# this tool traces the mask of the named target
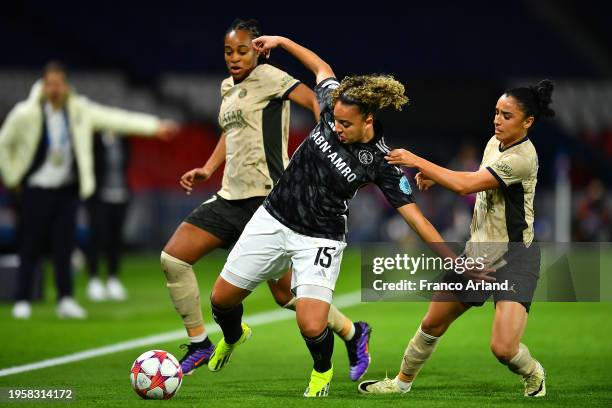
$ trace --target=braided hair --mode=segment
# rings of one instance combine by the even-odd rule
[[[256,19],[251,19],[245,20],[240,18],[236,18],[231,24],[225,33],[226,35],[235,30],[241,30],[249,32],[252,39],[262,36],[262,31],[260,23]]]

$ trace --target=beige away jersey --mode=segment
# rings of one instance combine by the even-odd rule
[[[285,72],[268,64],[258,65],[241,83],[235,85],[232,77],[226,78],[221,85],[222,102],[219,117],[219,123],[226,137],[226,159],[222,187],[218,194],[228,200],[233,200],[259,196],[266,196],[271,190],[289,161],[287,150],[289,132],[290,104],[286,97],[300,82]]]
[[[485,257],[487,266],[498,267],[504,266],[501,258],[507,250],[507,242],[522,242],[529,247],[534,237],[533,225],[534,217],[533,204],[537,180],[538,160],[536,149],[527,137],[516,144],[506,149],[502,149],[498,140],[493,136],[486,146],[480,168],[485,168],[499,181],[499,188],[478,192],[471,225],[471,236],[466,248],[466,255],[473,258],[480,256]]]

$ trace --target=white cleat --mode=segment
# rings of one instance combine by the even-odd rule
[[[87,288],[87,295],[89,299],[94,302],[98,302],[102,301],[107,300],[108,296],[106,288],[102,282],[98,277],[92,277],[89,281]]]
[[[386,378],[382,380],[367,380],[362,382],[358,385],[358,389],[359,393],[364,394],[402,394],[410,392],[412,382],[406,389],[401,389],[395,378],[393,379]]]
[[[56,309],[57,316],[62,319],[83,319],[87,318],[87,313],[73,298],[69,297],[63,297],[59,302]]]
[[[542,397],[546,395],[545,376],[545,371],[542,365],[537,361],[537,366],[533,373],[528,376],[524,376],[522,380],[524,384],[524,396],[529,397]]]
[[[127,291],[119,279],[115,277],[108,278],[106,290],[107,289],[108,298],[112,300],[119,301],[123,301],[127,299]]]
[[[22,300],[15,303],[12,310],[12,315],[14,319],[26,320],[30,318],[31,316],[31,306],[29,302],[25,301]]]

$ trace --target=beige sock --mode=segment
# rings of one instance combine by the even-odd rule
[[[283,308],[284,308],[295,311],[296,309],[296,302],[297,300],[294,296],[288,303],[283,306]]]
[[[353,336],[355,332],[354,325],[352,321],[348,318],[341,312],[332,304],[330,307],[328,315],[328,327],[337,334],[345,340],[350,340]]]
[[[506,364],[511,371],[520,375],[525,376],[532,374],[535,369],[537,365],[537,361],[531,356],[528,349],[522,342],[519,346],[519,350],[517,354]]]
[[[187,330],[203,327],[203,320],[200,302],[200,296],[198,284],[193,269],[191,265],[179,259],[173,257],[162,251],[160,261],[167,280],[167,287],[176,310],[182,318],[185,326]]]
[[[410,341],[405,351],[400,368],[400,372],[399,379],[405,382],[413,381],[424,364],[431,355],[435,349],[439,340],[439,337],[432,336],[425,333],[419,327],[413,338]]]

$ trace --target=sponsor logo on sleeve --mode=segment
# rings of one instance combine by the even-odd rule
[[[512,169],[511,165],[504,161],[499,161],[493,165],[494,170],[498,172],[500,176],[511,177],[512,175]]]
[[[410,184],[408,180],[405,176],[402,176],[400,180],[399,184],[401,191],[407,195],[409,195],[413,192],[412,191]]]

